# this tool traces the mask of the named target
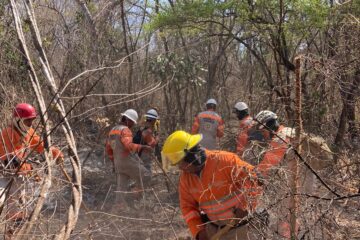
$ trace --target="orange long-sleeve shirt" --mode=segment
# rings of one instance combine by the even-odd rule
[[[280,163],[284,158],[289,148],[288,143],[290,143],[290,139],[283,131],[285,128],[281,125],[276,133],[283,139],[285,140],[285,142],[280,139],[276,136],[273,137],[269,144],[269,148],[264,155],[263,159],[261,161],[257,167],[258,170],[263,176],[267,176],[270,170],[279,165]]]
[[[16,130],[14,126],[9,126],[1,131],[0,148],[0,159],[4,161],[14,156],[18,157],[20,159],[25,159],[32,150],[34,150],[39,153],[43,153],[44,149],[44,144],[39,135],[38,136],[33,128],[30,128],[24,136],[17,130]],[[62,152],[56,147],[51,147],[51,151],[54,159],[58,157],[64,157]]]
[[[153,130],[151,128],[147,128],[142,131],[142,139],[145,144],[154,148],[158,142],[158,141],[155,137]]]
[[[235,217],[233,210],[237,208],[250,211],[256,207],[256,201],[257,197],[260,193],[255,174],[253,172],[253,166],[243,161],[235,154],[223,151],[212,151],[206,150],[206,160],[205,165],[199,176],[191,173],[182,172],[179,183],[180,205],[182,211],[183,217],[187,224],[194,238],[200,230],[204,229],[203,223],[200,216],[200,211],[205,212],[211,221],[221,221]]]
[[[118,139],[121,143],[122,147],[121,152],[122,157],[127,157],[130,153],[139,152],[140,152],[141,148],[141,145],[133,143],[133,137],[132,132],[127,126],[123,125],[120,125],[116,126],[110,131],[108,135],[108,139],[106,143],[106,150],[108,155],[111,160],[114,160],[113,151],[113,150],[110,144],[109,139],[114,137],[118,137]]]
[[[250,116],[248,116],[243,119],[240,122],[239,130],[237,140],[237,146],[236,151],[238,155],[239,156],[241,157],[243,153],[248,142],[248,131],[253,125],[253,118]]]

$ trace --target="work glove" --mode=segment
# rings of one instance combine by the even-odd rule
[[[207,240],[209,239],[207,234],[206,229],[201,230],[198,234],[197,233],[196,240]]]

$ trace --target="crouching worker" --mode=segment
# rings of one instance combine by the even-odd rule
[[[1,131],[0,148],[0,156],[2,168],[2,173],[0,176],[0,204],[2,208],[6,204],[6,217],[7,221],[5,235],[5,239],[11,239],[14,234],[19,230],[23,223],[28,217],[30,201],[34,200],[29,198],[29,194],[24,191],[30,188],[28,185],[34,185],[34,181],[30,180],[40,181],[39,175],[33,174],[33,168],[32,164],[28,162],[30,155],[34,151],[40,154],[44,152],[44,143],[32,127],[33,122],[37,116],[36,110],[32,105],[25,103],[21,103],[16,105],[13,111],[13,122],[7,127]],[[53,158],[58,163],[63,163],[63,155],[61,151],[55,147],[50,148]]]
[[[106,144],[106,150],[110,159],[113,161],[117,184],[115,202],[113,209],[116,211],[125,211],[130,209],[126,199],[132,200],[125,196],[131,180],[135,180],[136,186],[133,190],[136,193],[142,193],[144,189],[142,188],[149,182],[148,179],[150,175],[147,169],[145,168],[137,155],[141,151],[145,153],[152,152],[152,148],[150,146],[137,144],[133,143],[133,137],[131,129],[137,122],[138,118],[138,114],[134,109],[129,109],[121,114],[122,117],[119,125],[115,126],[110,132]],[[132,198],[134,198],[134,194],[132,194]]]
[[[176,131],[167,138],[164,144],[162,151],[163,156],[169,159],[173,165],[177,164],[182,172],[180,177],[179,190],[180,205],[183,216],[194,238],[202,240],[218,238],[221,239],[261,239],[256,230],[250,222],[255,211],[257,199],[261,191],[257,184],[257,179],[253,171],[253,166],[243,161],[235,154],[223,151],[213,151],[202,148],[199,144],[202,138],[201,134],[192,135],[183,131]]]

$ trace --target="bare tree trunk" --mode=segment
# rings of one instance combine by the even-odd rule
[[[46,138],[44,139],[46,148],[44,152],[46,164],[48,166],[47,170],[48,172],[44,179],[40,188],[40,193],[33,211],[31,214],[30,219],[25,223],[17,234],[16,239],[26,239],[29,237],[26,236],[31,230],[37,220],[45,200],[47,194],[51,185],[52,169],[51,171],[52,161],[52,157],[50,153],[49,147],[51,144],[51,138],[49,134],[50,130],[48,124],[47,125],[48,117],[46,111],[46,105],[42,93],[38,78],[33,65],[23,32],[22,27],[21,21],[15,0],[10,0],[10,3],[20,46],[20,48],[26,61],[28,68],[29,76],[41,113],[41,119],[43,126],[44,124]]]
[[[127,32],[126,23],[127,25],[126,19],[124,5],[124,0],[120,0],[120,7],[122,23],[123,37],[124,46],[126,51],[128,64],[128,80],[127,78],[128,84],[128,92],[132,92],[133,86],[133,63],[128,44],[127,37]]]
[[[295,158],[291,160],[290,170],[292,177],[290,187],[291,187],[290,212],[291,216],[290,217],[290,221],[291,239],[297,240],[297,213],[299,204],[297,195],[298,191],[298,177],[299,171],[298,166],[299,166],[297,157],[293,157]],[[303,132],[302,119],[301,115],[302,111],[302,107],[301,84],[301,58],[297,57],[295,60],[296,67],[295,71],[296,79],[295,93],[296,97],[295,102],[296,100],[296,121],[297,125],[296,130],[296,140],[297,150],[300,155],[301,153],[301,133]]]
[[[63,122],[62,128],[68,142],[70,162],[71,162],[73,169],[73,182],[72,186],[73,198],[72,202],[69,208],[67,223],[62,228],[56,238],[57,239],[69,239],[71,233],[75,227],[77,221],[82,199],[81,176],[81,172],[80,161],[77,154],[76,144],[71,127],[66,117],[66,111],[58,92],[58,88],[54,78],[45,52],[42,46],[42,40],[37,25],[33,7],[31,0],[25,0],[26,13],[30,21],[30,29],[32,34],[32,38],[39,58],[46,81],[53,95],[56,96],[54,100],[55,107]],[[29,224],[25,225],[19,233],[20,238],[29,233],[36,218],[40,211],[45,198],[39,199],[39,200],[31,218],[33,221],[30,220]],[[23,39],[22,44],[25,50],[26,48],[26,43],[22,33],[19,29],[22,29],[21,23],[17,11],[15,11],[14,17],[18,25],[18,33],[19,39]],[[16,10],[16,5],[15,0],[11,0],[12,8]],[[27,56],[28,63],[30,66],[31,60],[30,56],[28,53]]]

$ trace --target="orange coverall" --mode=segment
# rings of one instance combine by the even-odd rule
[[[154,132],[152,128],[145,128],[142,132],[142,142],[147,145],[155,149],[156,144],[158,143],[158,139],[155,136]],[[152,168],[151,169],[152,160],[156,157],[152,154],[154,153],[146,152],[142,152],[140,156],[144,164],[145,167],[149,172],[151,176]]]
[[[200,133],[204,136],[203,137],[202,141],[200,142],[203,147],[210,150],[216,149],[218,148],[216,140],[216,137],[220,138],[223,137],[224,133],[224,122],[220,115],[215,112],[216,111],[211,110],[207,110],[207,111],[202,112],[197,115],[194,120],[191,133],[196,134]]]
[[[240,122],[239,130],[237,140],[237,146],[236,151],[239,157],[241,157],[242,156],[246,146],[248,142],[248,131],[253,125],[253,118],[250,116],[248,116],[243,119]]]
[[[15,156],[19,160],[25,160],[31,152],[33,150],[41,154],[44,150],[44,144],[40,137],[38,136],[33,128],[29,128],[26,133],[22,133],[13,126],[9,126],[1,131],[0,142],[0,157],[1,161],[13,161]],[[6,218],[12,221],[23,219],[27,217],[28,206],[24,199],[26,194],[24,178],[14,178],[14,179],[9,191],[9,195],[7,199],[7,211]],[[22,164],[17,174],[27,176],[32,169],[32,165],[26,162]],[[0,195],[2,193],[12,177],[6,176],[0,176]],[[59,157],[63,158],[63,153],[58,148],[52,147],[51,149],[54,160]],[[6,196],[4,193],[1,199],[1,203],[4,203]]]
[[[235,154],[223,151],[214,151],[206,150],[206,160],[205,165],[201,172],[200,176],[185,172],[181,173],[179,185],[180,205],[183,217],[187,224],[194,238],[199,231],[205,228],[200,216],[200,211],[203,211],[211,221],[219,225],[225,225],[229,219],[234,218],[234,209],[239,208],[243,210],[251,211],[255,210],[257,198],[260,193],[256,178],[253,172],[253,166],[243,161]]]
[[[33,128],[30,128],[24,136],[13,126],[9,126],[1,131],[0,148],[0,159],[4,161],[11,158],[15,156],[20,159],[25,159],[32,149],[41,154],[44,150],[44,144],[39,135],[38,136]],[[57,148],[53,147],[51,148],[52,154],[54,159],[58,157],[64,157],[62,152]]]
[[[113,128],[109,133],[108,138],[106,144],[106,150],[109,157],[114,163],[114,168],[117,180],[116,197],[116,205],[123,207],[127,206],[125,191],[127,193],[131,178],[136,181],[137,188],[141,189],[143,184],[149,182],[144,179],[150,175],[147,169],[141,163],[138,158],[135,154],[139,153],[143,145],[133,143],[133,138],[131,130],[127,126],[123,125],[118,125]]]

